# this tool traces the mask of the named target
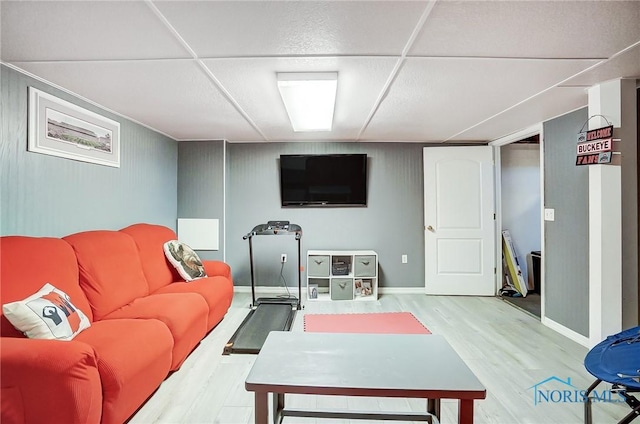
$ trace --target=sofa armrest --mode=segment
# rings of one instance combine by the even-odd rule
[[[229,265],[224,262],[215,260],[202,260],[207,276],[222,276],[231,279],[231,270]]]
[[[0,342],[0,371],[2,375],[0,394],[2,400],[1,405],[0,422],[5,423],[23,422],[80,423],[99,423],[101,418],[102,404],[102,389],[93,348],[84,343],[73,341],[40,340],[21,338],[1,337]]]

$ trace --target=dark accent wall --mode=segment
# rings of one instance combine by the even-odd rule
[[[636,155],[636,164],[637,186],[638,189],[636,197],[637,201],[637,210],[640,215],[640,87],[636,91],[636,130],[637,134],[636,143],[637,148]],[[636,299],[635,299],[637,307],[635,324],[640,326],[640,225],[637,225],[637,238],[638,242],[637,251],[637,260],[636,291]],[[639,84],[640,80],[638,80]]]
[[[546,317],[584,336],[589,337],[589,197],[588,166],[575,166],[576,150],[576,136],[588,117],[588,110],[584,108],[544,123],[543,135],[544,139],[544,207],[555,209],[555,222],[546,221],[544,226],[545,248],[544,255],[545,289],[545,313]]]
[[[306,250],[338,249],[342,250],[371,249],[379,253],[380,275],[380,287],[424,287],[424,250],[422,144],[303,142],[293,143],[227,144],[227,180],[226,257],[232,268],[236,285],[245,286],[250,284],[248,242],[242,239],[254,226],[272,220],[288,220],[302,227],[302,265],[306,267]],[[368,157],[368,207],[354,207],[281,208],[279,186],[279,154],[317,154],[321,153],[366,153]],[[282,286],[280,255],[287,252],[288,258],[282,273],[289,286],[297,286],[297,244],[292,236],[256,236],[253,241],[256,285]],[[408,254],[408,264],[401,264],[401,254]]]
[[[158,223],[175,229],[177,213],[177,142],[142,126],[110,113],[3,65],[0,69],[1,105],[0,178],[0,235],[62,236],[80,231],[96,229],[118,229],[136,222]],[[116,168],[57,157],[27,151],[27,133],[28,89],[29,85],[119,122],[121,130],[121,167]]]
[[[199,256],[204,259],[224,260],[224,172],[224,157],[225,141],[205,141],[183,142],[179,143],[178,152],[178,218],[219,219],[219,251],[198,251]]]
[[[638,258],[639,250],[638,232],[634,230],[639,227],[638,190],[639,186],[637,181],[638,169],[638,141],[637,81],[622,80],[621,85],[621,108],[620,125],[623,135],[620,143],[621,161],[621,189],[622,261],[622,328],[626,329],[638,325],[639,316],[637,310],[640,303],[638,286],[639,268]]]

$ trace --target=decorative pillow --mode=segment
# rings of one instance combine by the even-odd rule
[[[165,243],[163,247],[166,256],[170,263],[176,268],[179,273],[186,281],[190,281],[207,276],[202,263],[196,252],[187,245],[177,240],[172,240]]]
[[[25,334],[28,338],[39,339],[54,339],[67,341],[72,339],[79,333],[90,326],[89,320],[84,313],[73,305],[69,296],[49,283],[47,283],[36,293],[23,300],[2,305],[4,315],[14,327]]]

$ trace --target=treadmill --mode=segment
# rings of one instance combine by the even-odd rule
[[[249,248],[252,302],[250,306],[251,310],[245,319],[224,347],[223,354],[241,353],[250,354],[258,354],[270,331],[286,331],[290,330],[296,311],[301,309],[301,246],[302,228],[298,225],[289,223],[289,221],[269,221],[265,224],[259,224],[242,238],[249,241]],[[292,296],[287,298],[275,297],[263,297],[256,299],[253,256],[253,237],[266,235],[273,236],[293,236],[297,242],[298,260],[298,297]]]

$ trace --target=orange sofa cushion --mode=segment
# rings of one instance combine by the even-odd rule
[[[142,223],[140,224],[135,224],[120,230],[122,232],[128,234],[134,239],[137,246],[141,260],[144,273],[148,283],[150,292],[152,293],[165,286],[175,281],[183,281],[177,271],[168,261],[163,250],[163,245],[168,241],[178,239],[174,231],[164,226]]]
[[[42,238],[19,236],[5,236],[0,239],[0,281],[2,281],[2,290],[0,290],[0,304],[4,304],[21,300],[37,292],[48,282],[69,295],[72,303],[78,308],[93,322],[93,315],[89,302],[78,282],[78,267],[74,251],[68,243],[58,238]],[[24,337],[3,315],[0,322],[0,334],[5,337]]]
[[[216,260],[202,260],[203,266],[204,264],[205,271],[208,276],[221,276],[232,280],[231,270],[230,266],[226,263],[222,261]]]
[[[134,300],[133,302],[117,310],[106,316],[105,320],[125,318],[156,319],[164,323],[172,334],[174,343],[171,370],[178,369],[187,356],[206,335],[207,327],[208,306],[202,296],[195,293],[175,293],[171,294],[156,294]]]
[[[207,331],[213,329],[224,317],[231,304],[233,296],[233,285],[230,279],[223,277],[207,277],[188,282],[175,282],[159,289],[153,294],[170,293],[197,293],[201,295],[207,303],[208,307],[207,327]]]
[[[157,388],[165,378],[170,368],[172,354],[173,340],[168,328],[158,320],[113,319],[96,322],[88,329],[79,334],[74,340],[90,345],[96,351],[97,365],[101,377],[103,399],[101,424],[120,424],[133,414],[140,406]]]
[[[95,320],[100,320],[112,312],[136,299],[149,294],[149,288],[143,272],[136,245],[133,239],[127,234],[117,231],[108,231],[103,230],[81,232],[62,238],[72,246],[76,254],[80,273],[80,285],[86,294],[91,306]]]
[[[94,351],[89,345],[74,341],[38,340],[2,337],[1,363],[2,387],[0,394],[2,401],[2,411],[0,415],[0,423],[61,423],[94,424],[100,423],[102,406],[102,397],[101,384]]]

